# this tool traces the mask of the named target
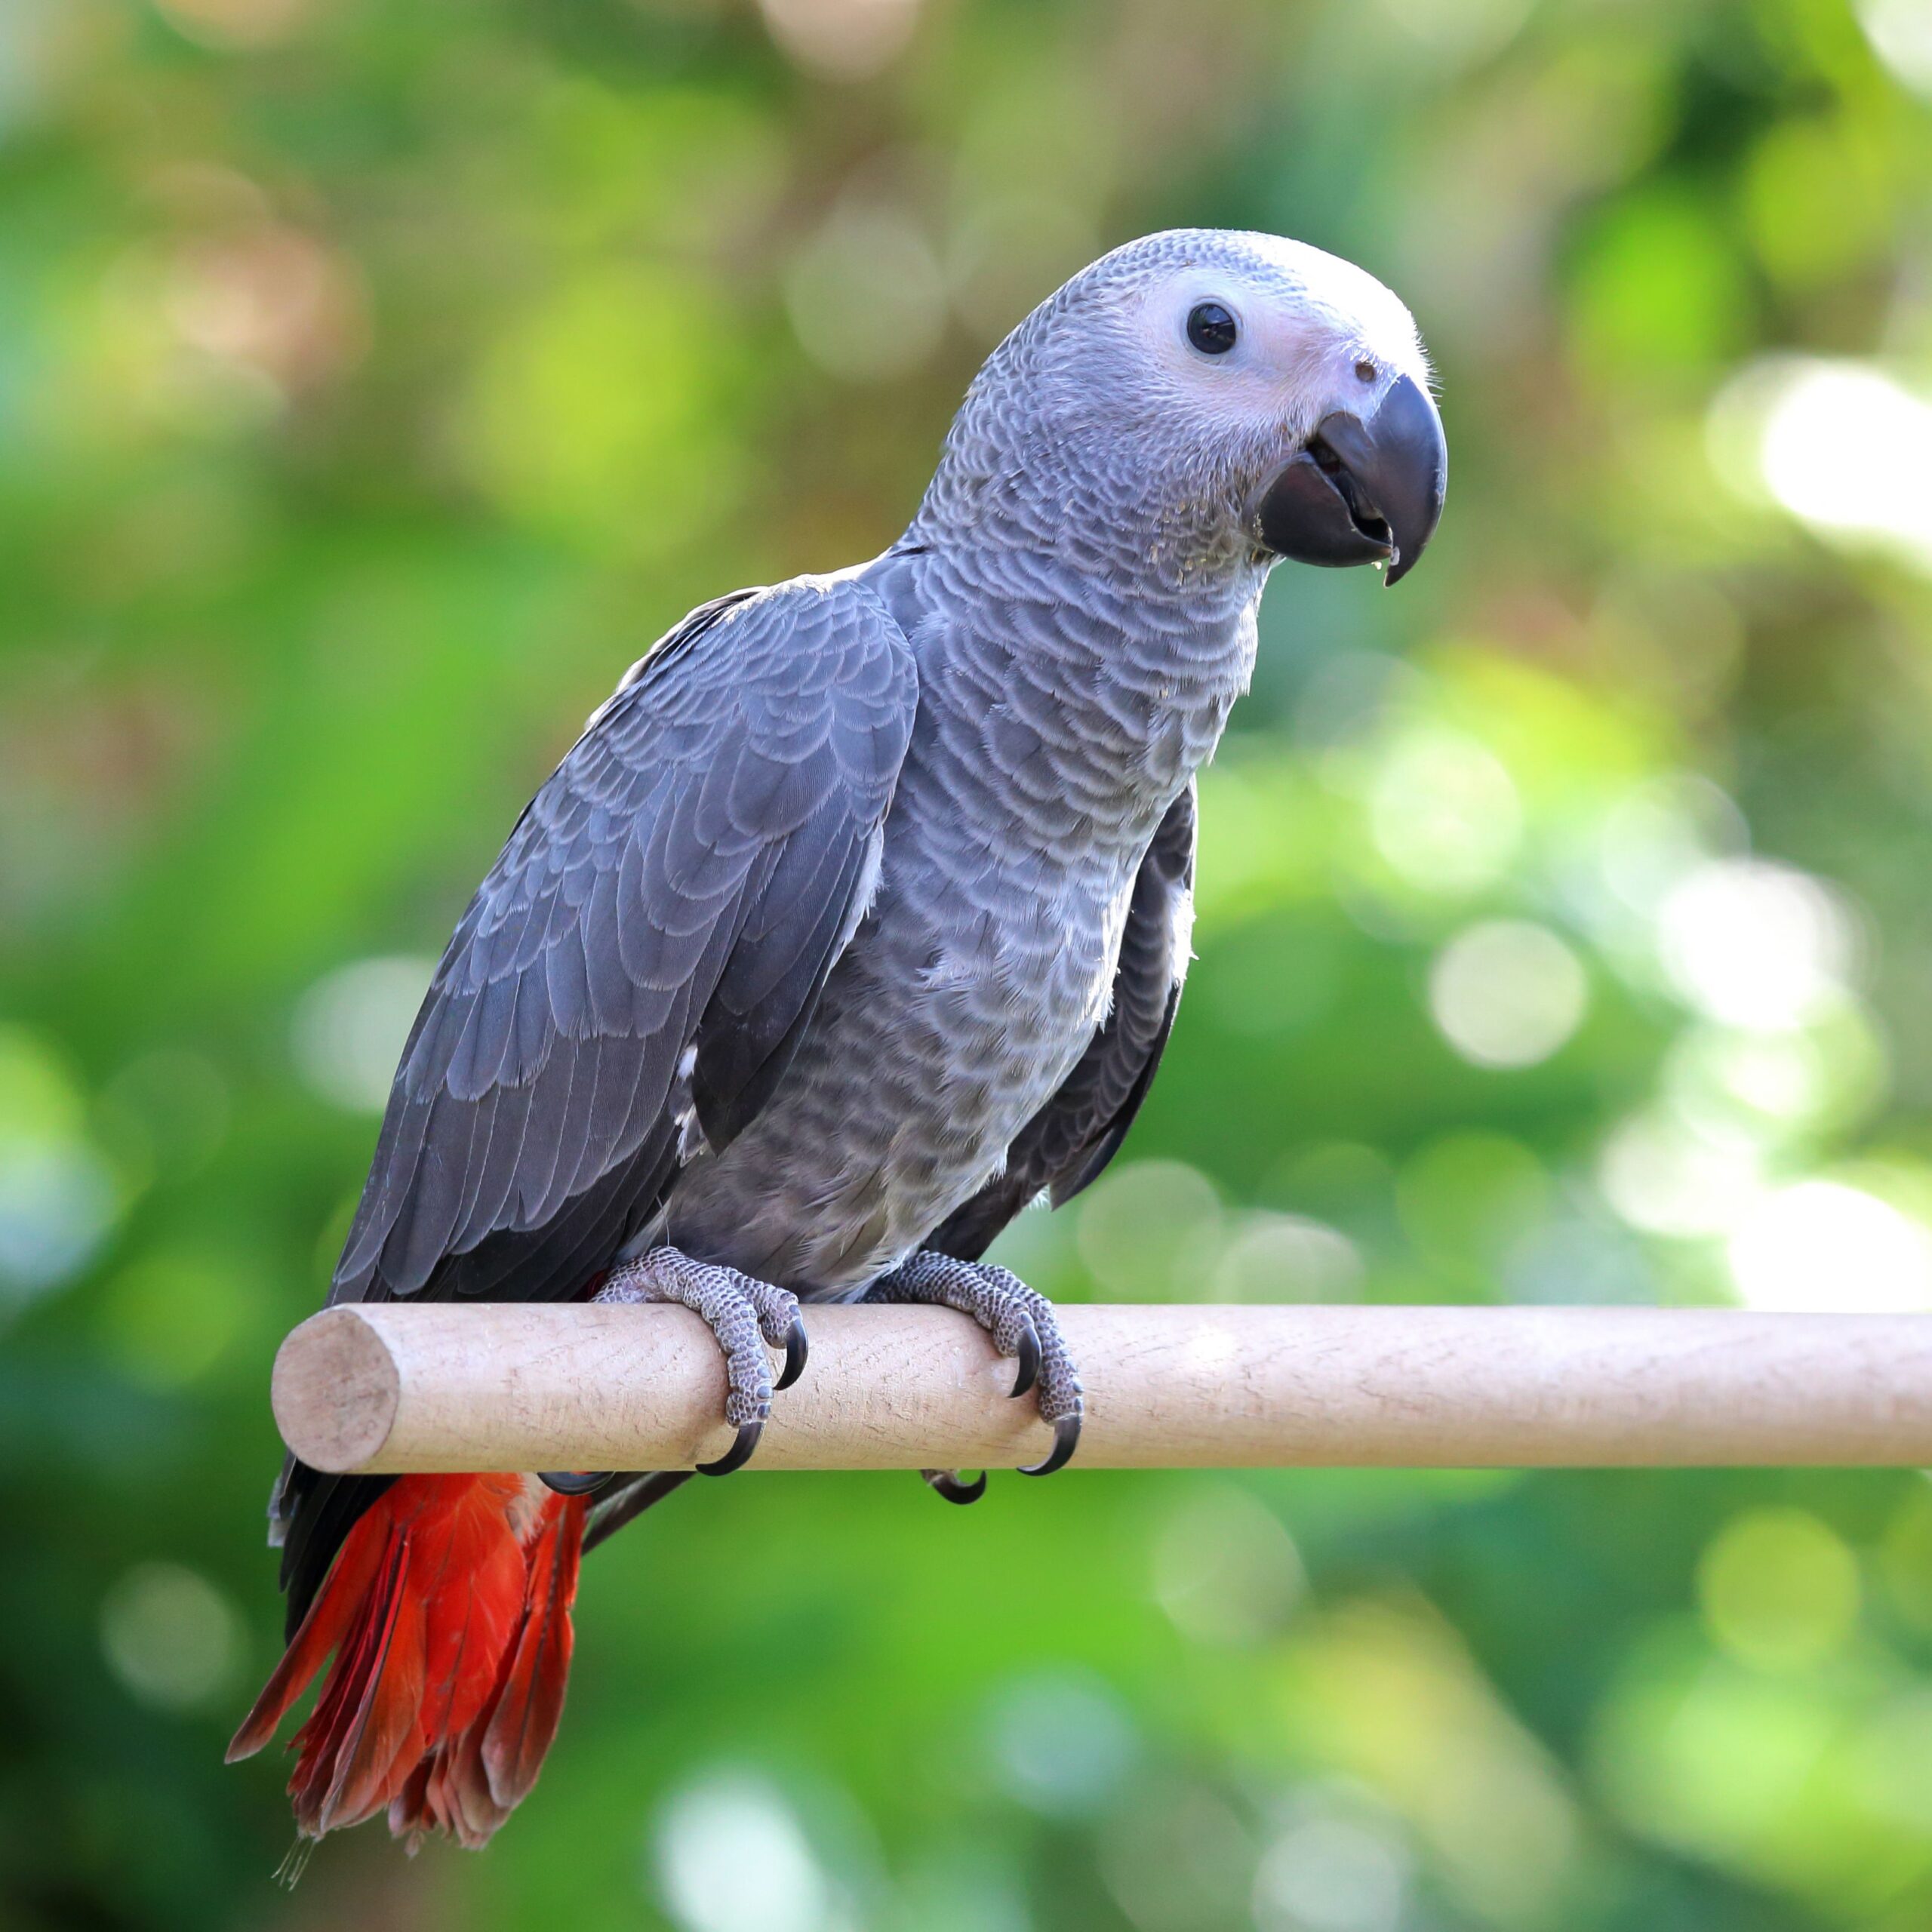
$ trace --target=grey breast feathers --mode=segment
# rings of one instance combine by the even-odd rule
[[[1014,1139],[1003,1170],[934,1232],[928,1246],[960,1259],[976,1260],[1014,1217],[1043,1189],[1060,1206],[1092,1183],[1116,1153],[1149,1089],[1174,1023],[1188,960],[1196,832],[1195,788],[1191,780],[1167,811],[1138,869],[1123,934],[1109,1014],[1065,1081]]]

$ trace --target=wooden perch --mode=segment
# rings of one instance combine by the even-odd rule
[[[1074,1306],[1057,1311],[1087,1392],[1088,1414],[1075,1467],[1932,1465],[1932,1315],[1764,1314],[1722,1310],[1564,1307]],[[345,1472],[688,1468],[728,1447],[721,1358],[697,1317],[669,1306],[386,1304],[325,1310],[286,1339],[274,1367],[273,1409],[288,1445],[317,1469]],[[966,1318],[932,1308],[808,1306],[811,1362],[798,1385],[778,1396],[753,1466],[771,1470],[1010,1467],[1039,1459],[1051,1442],[1030,1398],[1008,1399],[1014,1367]]]

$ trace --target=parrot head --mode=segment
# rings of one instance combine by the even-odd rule
[[[1104,502],[1116,512],[1124,494],[1145,512],[1141,536],[1185,574],[1217,556],[1335,566],[1381,563],[1392,585],[1411,568],[1435,530],[1446,491],[1447,446],[1416,324],[1400,299],[1361,268],[1308,245],[1266,234],[1195,229],[1152,235],[1118,248],[1081,272],[1032,313],[994,355],[961,415],[952,454],[980,445],[989,470],[1002,463],[1107,481]],[[1083,491],[1058,496],[1075,515]]]

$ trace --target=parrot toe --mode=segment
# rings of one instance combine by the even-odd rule
[[[613,1270],[594,1299],[600,1303],[674,1303],[691,1309],[709,1326],[725,1358],[728,1387],[724,1417],[738,1432],[731,1446],[721,1457],[698,1466],[699,1474],[725,1475],[745,1466],[756,1448],[775,1393],[767,1348],[783,1348],[785,1358],[775,1386],[782,1390],[795,1382],[806,1365],[809,1346],[795,1294],[725,1266],[697,1261],[675,1248],[663,1246]]]
[[[872,1286],[864,1298],[871,1301],[944,1306],[968,1315],[989,1334],[1001,1353],[1017,1358],[1019,1365],[1011,1393],[1017,1397],[1035,1389],[1041,1417],[1054,1429],[1055,1444],[1044,1460],[1021,1472],[1040,1476],[1065,1467],[1077,1447],[1084,1411],[1084,1392],[1049,1302],[1005,1268],[983,1262],[965,1261],[928,1249],[916,1254]],[[951,1501],[975,1500],[980,1491],[954,1497],[928,1472],[927,1481]]]

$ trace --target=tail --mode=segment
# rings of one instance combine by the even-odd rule
[[[522,1475],[411,1476],[395,1481],[353,1527],[283,1659],[227,1750],[230,1762],[254,1754],[269,1742],[284,1715],[334,1654],[314,1710],[291,1741],[299,1757],[288,1787],[300,1833],[311,1839],[387,1809],[392,1834],[415,1843],[438,1829],[472,1849],[482,1846],[534,1785],[561,1715],[573,1643],[571,1617],[584,1529],[585,1501],[557,1497]]]

